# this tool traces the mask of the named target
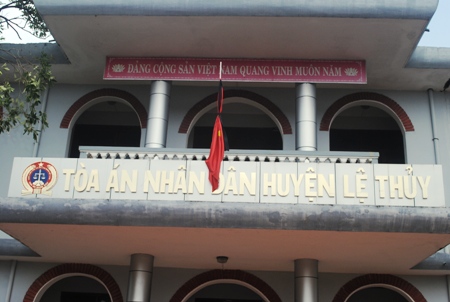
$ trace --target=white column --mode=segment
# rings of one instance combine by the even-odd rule
[[[310,83],[296,84],[296,150],[307,151],[317,151],[317,137],[316,114],[316,92],[315,85]]]
[[[145,147],[150,148],[165,148],[166,146],[169,108],[170,94],[171,82],[158,80],[153,82],[151,86],[149,109],[147,127],[147,131]]]
[[[142,254],[133,254],[131,257],[129,273],[129,278],[127,298],[127,302],[149,302],[151,294],[151,288],[153,269],[153,264],[154,258],[152,255]]]
[[[296,259],[295,262],[295,302],[318,302],[318,260],[312,259]]]

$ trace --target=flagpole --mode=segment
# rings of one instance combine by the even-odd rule
[[[222,63],[220,60],[219,71],[219,90],[217,96],[217,115],[216,120],[214,124],[213,133],[209,157],[205,161],[209,171],[209,180],[212,186],[212,193],[218,189],[220,180],[220,170],[224,156],[225,146],[223,131],[222,126],[221,119],[220,115],[222,111],[223,93],[222,80]]]

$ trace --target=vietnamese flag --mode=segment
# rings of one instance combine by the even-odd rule
[[[220,169],[221,165],[224,155],[224,143],[222,125],[220,118],[220,116],[217,116],[214,126],[211,146],[209,158],[206,160],[206,164],[209,170],[209,180],[212,186],[212,191],[215,191],[219,186],[219,181]]]
[[[206,160],[206,164],[209,170],[209,180],[212,186],[213,193],[219,186],[219,181],[220,169],[222,161],[224,157],[225,146],[224,143],[224,136],[221,119],[220,115],[222,111],[223,95],[223,88],[221,80],[220,83],[219,90],[217,98],[217,111],[218,111],[213,130],[212,140],[211,144],[210,153],[208,159]]]

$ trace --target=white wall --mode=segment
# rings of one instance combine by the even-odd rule
[[[71,129],[61,129],[60,124],[65,113],[75,101],[90,92],[104,88],[113,88],[127,91],[140,100],[144,107],[148,110],[150,88],[149,84],[141,85],[119,86],[94,86],[60,85],[56,84],[51,88],[48,98],[47,113],[50,127],[44,131],[39,148],[38,156],[53,157],[67,157]],[[408,163],[421,164],[434,164],[434,157],[430,113],[427,92],[377,91],[373,91],[389,97],[399,104],[406,112],[414,125],[415,131],[405,133],[406,156]],[[208,95],[216,93],[218,88],[214,86],[183,86],[178,83],[173,83],[171,94],[167,148],[185,148],[187,144],[188,134],[177,133],[182,120],[189,109]],[[22,157],[30,157],[33,153],[34,144],[31,137],[22,135],[20,129],[15,129],[9,133],[0,135],[0,160],[2,168],[6,171],[5,180],[0,182],[0,196],[6,196],[9,183],[8,175],[12,165],[12,160],[15,156]],[[450,178],[448,174],[450,163],[447,156],[450,150],[450,141],[447,136],[450,131],[449,114],[450,108],[442,93],[436,92],[435,96],[436,110],[436,121],[439,140],[439,149],[441,156],[441,163],[444,167],[445,187],[450,187]],[[294,85],[289,88],[253,87],[234,87],[229,84],[225,84],[225,89],[246,89],[261,95],[274,103],[289,119],[293,131],[295,131],[295,90]],[[321,127],[320,122],[327,109],[336,101],[342,97],[361,90],[329,89],[325,90],[318,88],[317,93],[317,128]],[[318,151],[329,151],[329,131],[318,131]],[[283,135],[284,150],[295,150],[295,134]],[[146,129],[141,134],[144,141]]]
[[[205,270],[183,269],[154,267],[151,300],[161,302],[169,301],[176,291],[192,278],[206,271]],[[58,265],[53,263],[44,263],[18,262],[11,301],[22,301],[25,294],[30,286],[37,278],[48,270]],[[415,286],[424,296],[428,301],[439,302],[448,302],[447,285],[445,276],[398,276]],[[279,296],[285,302],[294,301],[294,276],[293,272],[248,271],[252,274],[266,282]],[[327,273],[320,273],[318,282],[319,298],[318,302],[327,302],[331,301],[342,286],[353,279],[362,275]],[[109,266],[97,265],[112,276],[119,286],[125,302],[126,301],[128,278],[128,266]],[[0,293],[6,293],[5,291],[9,280],[10,268],[10,261],[0,261]],[[5,296],[0,294],[0,302],[5,302]]]

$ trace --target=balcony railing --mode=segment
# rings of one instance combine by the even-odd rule
[[[224,161],[279,162],[293,162],[308,163],[312,162],[319,163],[361,163],[374,164],[378,163],[379,152],[339,152],[341,151],[325,152],[297,151],[261,150],[232,150],[225,152]],[[176,160],[206,160],[209,155],[209,149],[185,149],[163,148],[147,148],[125,147],[114,147],[80,146],[80,158],[107,159],[132,159],[136,160],[143,159]]]

